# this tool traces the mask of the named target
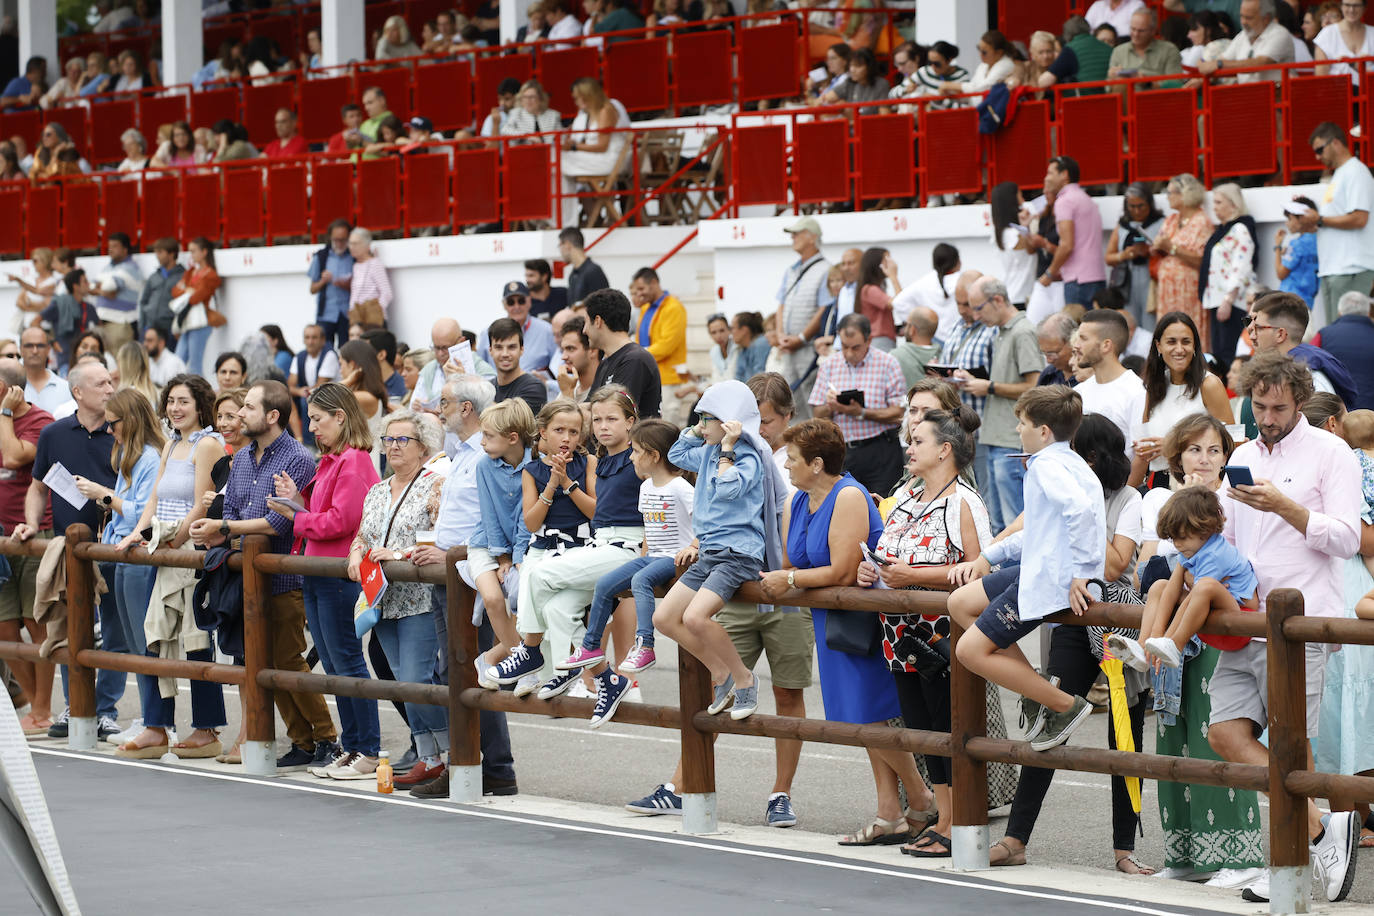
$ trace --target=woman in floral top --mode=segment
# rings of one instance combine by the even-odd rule
[[[416,532],[433,529],[439,513],[442,476],[424,469],[428,457],[442,448],[442,431],[433,417],[400,410],[388,416],[381,441],[393,476],[371,487],[366,496],[359,531],[350,548],[348,571],[350,579],[360,582],[360,564],[365,555],[376,561],[401,560],[416,546]],[[388,586],[380,601],[381,617],[374,630],[398,682],[426,682],[432,670],[438,643],[431,609],[431,585],[413,582],[392,582]],[[439,754],[448,749],[447,713],[441,707],[406,703],[406,711],[420,761],[410,772],[396,778],[399,785],[414,785],[437,778],[445,770]]]
[[[1152,246],[1152,251],[1161,257],[1158,267],[1158,290],[1157,315],[1173,311],[1182,311],[1192,318],[1199,331],[1204,349],[1210,345],[1210,327],[1200,303],[1198,285],[1202,256],[1212,225],[1203,206],[1206,193],[1205,187],[1194,175],[1184,173],[1172,178],[1167,187],[1168,206],[1173,211],[1167,217]]]
[[[1220,223],[1212,234],[1204,250],[1200,276],[1202,306],[1211,317],[1211,352],[1221,366],[1229,366],[1235,357],[1236,346],[1245,327],[1248,316],[1245,306],[1248,294],[1255,283],[1259,260],[1256,223],[1247,212],[1241,188],[1232,182],[1215,186],[1213,193],[1213,208]]]
[[[908,450],[910,475],[923,482],[901,496],[889,514],[874,553],[892,565],[860,564],[858,576],[859,585],[872,586],[880,579],[885,587],[949,591],[948,571],[953,564],[977,558],[991,539],[988,513],[979,495],[960,479],[960,472],[972,463],[975,451],[974,432],[980,424],[976,413],[962,404],[956,411],[929,410],[911,430]],[[929,644],[943,642],[948,647],[948,617],[881,614],[883,653],[895,680],[903,719],[908,728],[949,731],[951,714],[948,671],[927,652],[912,659],[910,635]],[[937,800],[938,818],[906,850],[918,857],[949,857],[952,817],[949,759],[927,755],[926,764]]]

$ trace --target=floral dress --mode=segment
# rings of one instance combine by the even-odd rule
[[[1176,310],[1185,312],[1198,327],[1201,338],[1200,349],[1210,351],[1210,339],[1207,315],[1198,298],[1198,268],[1188,266],[1177,256],[1165,256],[1158,265],[1158,299],[1157,314],[1162,315]],[[1160,232],[1174,246],[1200,256],[1211,234],[1212,224],[1205,213],[1199,208],[1186,223],[1182,223],[1178,212],[1168,215]]]
[[[416,532],[434,529],[439,512],[443,477],[423,469],[407,490],[393,502],[389,479],[370,487],[364,502],[362,518],[354,546],[369,550],[375,547],[403,549],[416,545]],[[381,600],[382,619],[396,619],[431,612],[431,585],[417,582],[390,582]]]

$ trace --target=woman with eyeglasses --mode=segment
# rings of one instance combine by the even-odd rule
[[[984,93],[994,85],[1015,75],[1015,50],[1011,43],[999,30],[989,30],[982,35],[977,44],[977,50],[980,62],[975,69],[972,78],[967,80],[945,80],[940,85],[940,90],[943,94],[952,95],[975,93]]]
[[[417,532],[433,530],[438,516],[443,477],[423,468],[429,457],[442,448],[443,434],[435,417],[405,410],[389,415],[381,439],[393,476],[370,487],[362,504],[360,525],[349,549],[348,576],[354,582],[361,582],[361,562],[365,556],[377,562],[405,559],[417,544]],[[429,584],[414,582],[391,582],[381,598],[380,619],[374,629],[397,681],[425,683],[431,674],[438,649]],[[407,703],[405,711],[420,760],[407,774],[396,777],[396,783],[407,787],[426,783],[444,774],[445,768],[440,755],[448,749],[447,712],[441,707]]]
[[[1366,5],[1362,0],[1340,0],[1341,19],[1337,23],[1325,26],[1317,34],[1314,40],[1314,59],[1318,61],[1338,61],[1334,64],[1320,65],[1316,68],[1317,75],[1349,75],[1355,87],[1360,85],[1359,68],[1339,61],[1346,59],[1374,56],[1374,29],[1370,29],[1364,21]]]

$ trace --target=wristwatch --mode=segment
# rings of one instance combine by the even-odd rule
[[[995,386],[995,382],[989,381],[988,394],[991,395],[995,395],[996,391]]]
[[[568,484],[563,489],[564,494],[571,496],[574,491],[581,485],[577,480],[570,480]]]
[[[226,537],[230,537],[230,528],[228,520],[222,520],[219,529],[220,534]]]
[[[12,409],[8,408],[0,408],[0,416],[3,416],[12,418],[14,415]]]
[[[786,581],[789,588],[796,588],[795,579],[796,569],[789,569],[787,573]]]
[[[722,449],[718,457],[719,459],[730,460],[733,464],[736,460],[736,452],[732,449]]]
[[[99,500],[102,505],[108,508],[112,507],[113,501],[113,494],[106,494]]]
[[[1316,221],[1316,225],[1319,229],[1324,227],[1324,217],[1319,214]]]

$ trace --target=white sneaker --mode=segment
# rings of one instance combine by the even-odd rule
[[[564,695],[571,698],[593,698],[597,695],[589,690],[580,677],[567,691]]]
[[[134,720],[128,729],[108,736],[104,739],[108,743],[117,746],[122,745],[132,740],[144,731],[144,721],[141,717]]]
[[[637,680],[633,680],[631,686],[625,695],[623,702],[642,704],[644,702],[641,690]]]
[[[1270,897],[1270,873],[1268,869],[1263,869],[1261,876],[1243,889],[1241,893],[1242,899],[1251,902],[1268,902]]]
[[[1180,651],[1172,639],[1165,637],[1155,637],[1145,641],[1144,648],[1146,652],[1159,658],[1162,664],[1171,668],[1181,667],[1183,659]]]
[[[1357,852],[1360,832],[1360,818],[1356,812],[1332,812],[1328,819],[1322,838],[1310,847],[1315,878],[1322,885],[1328,900],[1334,903],[1343,900],[1349,893],[1354,882]]]
[[[540,687],[542,682],[538,673],[526,674],[518,680],[513,691],[514,696],[518,698],[532,694]]]
[[[1110,651],[1126,665],[1140,672],[1146,672],[1150,666],[1143,649],[1138,641],[1114,632],[1107,637],[1107,644]]]
[[[353,752],[340,750],[329,763],[324,765],[307,767],[307,772],[318,778],[329,779],[335,771],[352,763],[357,754]]]
[[[1248,868],[1244,869],[1222,868],[1213,874],[1211,878],[1205,882],[1205,886],[1231,889],[1247,887],[1265,875],[1265,868]]]
[[[331,771],[329,775],[331,779],[343,781],[373,779],[375,775],[379,761],[379,757],[368,757],[356,752],[348,764]]]
[[[476,670],[478,685],[485,689],[494,690],[499,689],[500,686],[498,682],[490,677],[488,673],[491,669],[491,666],[485,662],[480,654],[474,661],[474,666]]]

